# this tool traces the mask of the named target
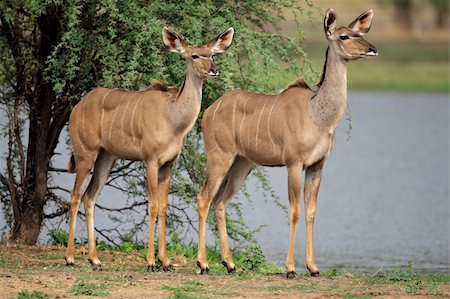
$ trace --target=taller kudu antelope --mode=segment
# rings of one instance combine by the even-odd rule
[[[256,164],[266,166],[286,166],[288,173],[288,190],[290,206],[290,243],[286,262],[287,278],[295,278],[294,254],[295,239],[300,210],[301,175],[305,170],[304,196],[307,239],[306,244],[306,265],[312,275],[316,277],[319,273],[315,262],[313,240],[313,230],[317,198],[323,167],[333,146],[336,128],[346,107],[347,89],[346,71],[348,62],[359,58],[378,55],[375,47],[361,37],[370,30],[373,14],[372,10],[364,12],[347,27],[336,28],[337,16],[333,10],[328,9],[324,19],[324,28],[326,37],[329,43],[322,77],[316,91],[311,90],[301,78],[278,95],[268,95],[236,89],[225,94],[205,111],[202,124],[207,161],[206,180],[197,198],[199,213],[198,265],[202,273],[209,272],[205,251],[205,229],[207,215],[211,202],[215,210],[223,262],[230,273],[236,271],[228,244],[225,214],[227,204]]]
[[[186,61],[187,71],[183,85],[178,92],[165,88],[160,83],[145,91],[133,92],[124,90],[98,87],[86,95],[74,108],[70,116],[69,126],[73,152],[68,171],[77,173],[71,197],[71,209],[69,239],[66,255],[66,261],[68,265],[74,264],[74,237],[77,214],[81,197],[85,208],[88,239],[89,260],[95,268],[101,265],[97,255],[94,231],[94,209],[96,200],[117,158],[145,161],[148,197],[148,212],[150,220],[148,237],[147,270],[155,270],[154,240],[156,216],[159,217],[159,230],[158,257],[162,264],[164,270],[170,270],[171,266],[166,253],[165,228],[166,213],[172,168],[181,151],[185,137],[195,123],[201,108],[202,90],[203,81],[207,78],[217,76],[218,72],[212,60],[214,54],[226,51],[232,42],[234,30],[230,28],[210,41],[204,46],[189,46],[186,41],[171,30],[165,27],[162,32],[164,44],[173,52],[179,53]],[[88,175],[93,167],[93,173],[89,185],[83,194],[83,188]]]

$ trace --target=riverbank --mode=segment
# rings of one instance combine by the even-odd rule
[[[443,298],[450,296],[450,275],[443,273],[433,273],[417,274],[408,266],[387,272],[381,271],[372,275],[353,273],[341,273],[335,270],[324,273],[319,278],[311,277],[306,273],[300,273],[292,280],[286,280],[283,269],[262,264],[253,270],[242,269],[242,261],[237,275],[227,275],[213,251],[208,253],[211,255],[210,264],[211,271],[209,275],[198,275],[195,263],[194,251],[170,248],[171,259],[175,266],[175,271],[168,273],[160,271],[148,274],[145,270],[144,250],[117,251],[103,250],[99,252],[103,265],[101,271],[93,271],[87,261],[84,247],[79,248],[76,254],[77,267],[66,267],[64,260],[65,247],[57,246],[14,246],[0,245],[0,298],[88,298],[93,295],[108,298],[293,298],[320,298],[324,297],[351,298],[369,298],[373,297],[394,298],[407,298],[413,296]],[[254,264],[254,256],[250,256],[247,263]]]

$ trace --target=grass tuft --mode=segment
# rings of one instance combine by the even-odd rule
[[[90,283],[83,280],[77,280],[77,282],[70,288],[69,293],[76,295],[98,296],[104,296],[108,294],[108,292],[106,286],[102,284],[102,285]]]
[[[51,296],[47,294],[37,290],[34,290],[31,292],[25,289],[23,290],[21,290],[18,294],[18,299],[48,299],[52,298]]]

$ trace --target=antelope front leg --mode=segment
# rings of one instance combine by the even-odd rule
[[[227,232],[226,225],[226,205],[225,200],[221,200],[215,208],[215,212],[216,218],[219,237],[221,245],[220,244],[222,258],[224,266],[227,267],[228,273],[236,273],[236,268],[234,263],[232,257],[229,245]]]
[[[306,240],[306,265],[312,276],[319,276],[319,272],[315,262],[314,249],[314,224],[317,202],[317,198],[321,180],[322,172],[324,161],[323,161],[306,169],[305,178],[304,198],[305,204],[306,232],[307,233]]]
[[[300,211],[300,199],[301,179],[302,165],[295,165],[291,166],[288,166],[288,190],[290,206],[290,243],[287,257],[286,262],[287,274],[287,278],[294,278],[296,275],[294,261],[295,244],[295,240]]]
[[[147,264],[147,271],[156,271],[156,266],[154,252],[155,228],[156,219],[158,211],[158,168],[156,163],[146,162],[146,174],[148,197],[148,204],[149,226],[148,239]]]
[[[172,169],[170,165],[170,169],[167,169],[168,172],[165,175],[163,181],[159,183],[159,195],[158,199],[159,205],[159,211],[158,218],[159,216],[158,225],[159,229],[158,250],[158,258],[162,265],[164,271],[171,271],[173,267],[172,267],[167,256],[166,245],[166,214],[168,203],[168,195],[170,186],[171,176],[171,171]]]
[[[206,182],[205,182],[197,198],[198,209],[199,217],[199,227],[198,232],[199,236],[198,243],[198,253],[197,266],[200,268],[201,274],[205,274],[209,272],[209,268],[207,263],[206,254],[206,221],[211,201],[211,197],[208,197],[206,189],[207,189]]]

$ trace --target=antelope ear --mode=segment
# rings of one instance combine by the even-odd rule
[[[185,48],[187,44],[184,38],[182,38],[176,33],[172,30],[166,27],[164,27],[162,31],[163,39],[164,44],[168,47],[170,51],[175,52],[181,54],[185,52]]]
[[[368,10],[362,14],[356,19],[348,26],[351,30],[362,35],[366,34],[370,29],[372,23],[372,19],[374,15],[374,14],[373,10]]]
[[[211,48],[213,54],[225,52],[230,46],[232,42],[234,34],[234,29],[235,28],[231,27],[208,42],[207,46]]]
[[[329,39],[336,29],[337,17],[336,13],[330,8],[326,11],[326,12],[324,20],[324,29],[327,39]]]

